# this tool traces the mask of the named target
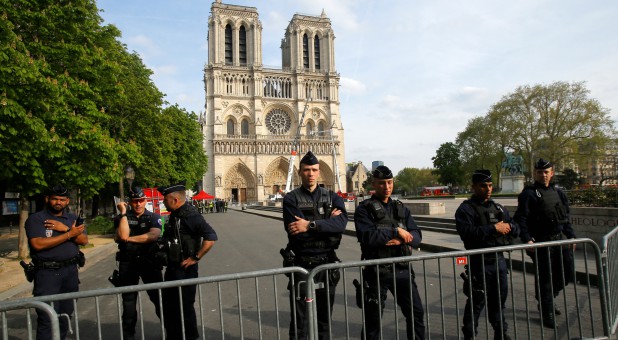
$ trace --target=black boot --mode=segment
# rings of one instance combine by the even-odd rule
[[[544,313],[543,316],[543,325],[548,328],[552,328],[555,329],[556,327],[554,313]]]
[[[506,332],[506,331],[501,334],[499,331],[496,331],[494,334],[494,340],[511,340],[511,338]]]

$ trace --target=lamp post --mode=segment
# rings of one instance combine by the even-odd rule
[[[134,169],[130,166],[127,166],[125,170],[125,174],[124,176],[129,186],[128,190],[129,190],[130,193],[132,190],[132,184],[135,178],[135,173]]]

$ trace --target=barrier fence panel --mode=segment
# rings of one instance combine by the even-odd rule
[[[618,258],[618,226],[602,238],[602,256],[605,279],[608,295],[608,314],[611,327],[611,333],[615,334],[618,327],[618,261],[615,260]]]
[[[52,320],[54,339],[59,339],[57,315],[48,303],[52,303],[63,300],[74,300],[75,310],[71,323],[72,339],[122,339],[122,293],[138,292],[138,322],[136,326],[135,339],[165,339],[164,318],[160,321],[155,314],[154,307],[145,293],[149,290],[157,290],[160,298],[167,289],[177,289],[182,294],[180,287],[194,285],[198,286],[195,307],[199,331],[206,339],[245,339],[288,339],[287,331],[290,320],[288,281],[287,275],[291,273],[309,274],[304,268],[290,267],[250,272],[203,277],[193,279],[105,289],[20,299],[0,302],[0,313],[3,339],[33,339],[36,334],[36,314],[30,308],[37,308],[45,310]],[[167,307],[160,302],[161,310]],[[184,316],[182,311],[180,317],[184,322]]]
[[[320,332],[317,321],[319,314],[316,307],[320,302],[316,297],[315,288],[328,289],[328,285],[315,284],[314,277],[326,274],[327,278],[332,276],[331,271],[338,271],[341,279],[336,287],[336,298],[331,320],[322,332],[332,339],[359,339],[368,327],[377,327],[379,339],[407,339],[405,314],[411,315],[411,319],[420,314],[411,305],[402,310],[397,303],[405,305],[406,295],[412,294],[411,283],[415,282],[421,299],[425,339],[464,339],[462,332],[464,311],[468,295],[487,306],[499,306],[498,300],[505,299],[504,314],[498,309],[496,328],[500,339],[504,331],[513,339],[608,339],[609,328],[600,249],[591,239],[573,239],[532,244],[508,246],[488,249],[450,252],[385,259],[326,264],[315,268],[309,272],[307,291],[307,313],[314,316],[310,319],[310,339],[317,339]],[[535,297],[535,279],[548,273],[551,287],[556,287],[568,276],[569,268],[564,265],[564,256],[570,256],[573,245],[577,247],[578,256],[574,257],[574,266],[577,274],[574,282],[568,282],[563,291],[553,288],[555,311],[555,328],[544,326],[543,305],[539,305]],[[379,318],[377,303],[373,306],[370,293],[375,289],[362,283],[368,279],[367,274],[377,276],[371,285],[384,285],[381,290],[388,289],[383,315]],[[484,279],[473,281],[472,276],[468,276],[466,293],[461,275],[472,256],[480,256],[487,260],[473,263],[486,263],[481,270]],[[486,306],[481,313],[475,339],[494,338],[494,328],[490,322],[490,310]],[[500,263],[506,263],[508,288],[506,296],[499,292],[490,294],[498,299],[492,299],[488,296],[491,289],[500,283],[499,275],[491,276],[493,266],[494,272],[498,271]],[[408,275],[408,280],[395,279],[388,273],[414,270],[415,276]],[[505,261],[488,261],[497,254],[503,254]],[[555,262],[549,261],[549,255],[555,251],[558,258]],[[355,293],[358,285],[360,292],[359,309]],[[384,295],[375,294],[372,296],[384,299]],[[410,322],[410,328],[416,328],[414,322]],[[504,318],[506,326],[499,319]],[[548,269],[543,263],[550,264]],[[543,255],[548,261],[543,262]]]

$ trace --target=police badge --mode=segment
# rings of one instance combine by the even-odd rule
[[[46,237],[52,237],[53,231],[54,230],[48,229],[46,229]]]

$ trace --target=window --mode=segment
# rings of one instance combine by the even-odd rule
[[[249,134],[249,125],[248,120],[245,119],[241,121],[241,134],[244,136],[248,136]]]
[[[227,134],[230,135],[234,135],[234,123],[232,119],[229,119],[227,122]]]
[[[319,122],[318,126],[318,130],[319,132],[323,132],[324,130],[324,122]]]
[[[265,120],[265,124],[269,131],[274,135],[279,135],[284,134],[290,130],[291,124],[291,119],[288,113],[283,110],[279,109],[274,109],[267,114]]]
[[[312,135],[313,131],[313,124],[310,122],[308,122],[306,126],[306,134],[308,137]]]
[[[304,34],[303,37],[303,65],[305,69],[308,69],[309,67],[309,59],[308,42],[308,38],[306,34]]]
[[[240,65],[246,65],[247,63],[247,50],[246,35],[246,31],[244,26],[241,26],[239,32],[239,59]]]
[[[233,53],[232,34],[232,30],[230,25],[228,23],[225,28],[225,63],[229,65],[233,64]]]
[[[320,69],[320,38],[316,35],[314,39],[314,59],[315,69],[318,70]]]

